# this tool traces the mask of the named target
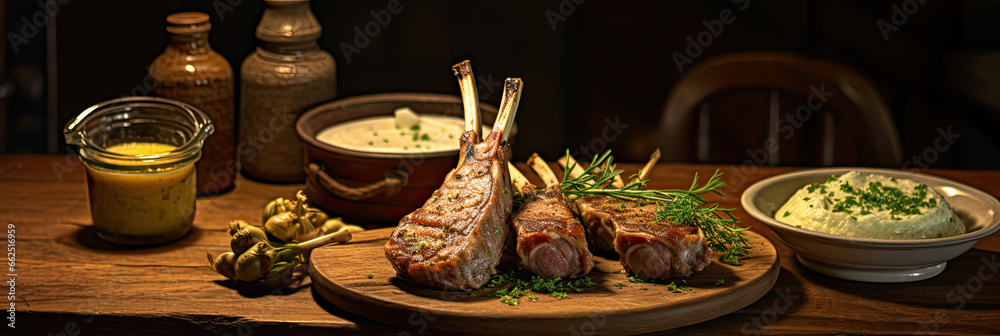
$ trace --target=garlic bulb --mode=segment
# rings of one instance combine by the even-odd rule
[[[293,211],[297,205],[297,201],[281,198],[280,197],[271,201],[265,206],[264,211],[263,218],[263,222],[266,222],[271,217],[284,212]]]
[[[274,253],[270,246],[264,242],[259,242],[238,257],[234,268],[235,272],[234,280],[246,282],[255,282],[266,274],[271,269]]]
[[[247,222],[243,220],[234,220],[229,223],[229,228],[227,231],[228,234],[233,235],[238,231],[243,228],[253,226]]]
[[[279,240],[286,242],[291,241],[294,237],[299,225],[299,217],[291,212],[283,212],[269,218],[264,225],[264,229],[273,236]]]
[[[314,227],[318,227],[322,225],[329,219],[329,216],[323,211],[319,209],[310,207],[306,207],[305,218],[310,221],[310,222]]]
[[[229,279],[235,278],[235,272],[234,268],[237,258],[236,254],[230,252],[226,252],[214,258],[210,253],[206,253],[212,269],[221,275]]]
[[[260,227],[252,226],[246,226],[234,233],[231,239],[231,248],[234,253],[241,254],[248,249],[260,242],[263,242],[269,244],[266,234]]]

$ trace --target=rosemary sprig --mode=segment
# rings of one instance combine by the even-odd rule
[[[570,177],[569,172],[575,168],[575,163],[571,165],[568,159],[564,171],[564,175],[560,186],[564,194],[570,202],[584,196],[603,195],[642,205],[656,204],[657,221],[668,221],[675,224],[697,226],[702,230],[710,247],[714,250],[721,253],[720,260],[734,265],[740,264],[738,258],[746,254],[751,242],[741,233],[749,228],[735,227],[739,221],[731,213],[734,209],[719,208],[718,204],[704,206],[707,201],[699,195],[710,193],[725,196],[721,189],[725,184],[721,179],[723,174],[717,170],[704,185],[699,185],[699,177],[697,172],[689,189],[647,190],[645,185],[648,179],[640,179],[637,174],[630,177],[630,182],[621,188],[610,188],[603,186],[624,171],[616,169],[610,149],[601,154],[594,156],[589,166],[578,177]]]

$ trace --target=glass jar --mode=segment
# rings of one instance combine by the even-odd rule
[[[63,130],[67,143],[78,146],[81,161],[86,165],[90,208],[93,225],[102,239],[114,243],[132,245],[149,245],[169,242],[183,237],[191,228],[195,214],[196,181],[197,175],[194,165],[199,159],[204,141],[214,130],[212,123],[205,113],[191,105],[174,100],[154,97],[127,97],[103,102],[90,107],[68,123]]]
[[[232,69],[226,59],[212,49],[207,41],[211,26],[208,14],[191,12],[173,14],[167,17],[169,38],[170,42],[163,53],[152,62],[149,68],[149,76],[154,85],[154,95],[161,97],[179,100],[196,106],[211,118],[215,132],[206,139],[201,160],[196,165],[197,175],[197,190],[199,195],[212,196],[231,190],[234,186],[237,171],[236,150],[235,105],[235,93]]]

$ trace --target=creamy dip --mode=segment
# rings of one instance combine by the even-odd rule
[[[465,128],[463,119],[454,117],[437,115],[418,115],[408,108],[401,108],[396,111],[395,116],[380,116],[355,120],[330,126],[317,133],[316,139],[321,142],[344,149],[368,152],[385,153],[442,152],[457,150],[459,146],[459,139]],[[483,125],[483,137],[491,131],[490,127]]]
[[[801,228],[838,235],[851,237],[885,239],[916,239],[945,237],[965,233],[964,225],[940,194],[927,186],[908,179],[887,177],[882,175],[861,173],[853,171],[837,177],[832,176],[824,183],[813,183],[797,191],[773,216],[780,221]]]

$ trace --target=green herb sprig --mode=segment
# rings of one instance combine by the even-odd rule
[[[718,204],[706,205],[707,201],[699,195],[710,193],[725,196],[721,189],[725,184],[721,179],[723,174],[717,170],[704,184],[700,184],[697,172],[688,190],[679,189],[651,190],[646,189],[647,179],[640,179],[638,174],[632,175],[629,183],[620,188],[612,188],[604,186],[625,171],[616,169],[611,151],[607,149],[604,153],[594,156],[589,166],[578,177],[570,177],[569,172],[577,166],[567,161],[560,186],[564,194],[570,202],[585,196],[602,195],[636,203],[640,205],[656,204],[657,221],[665,220],[680,225],[689,225],[699,227],[703,232],[710,247],[721,254],[720,261],[735,265],[739,265],[739,257],[746,255],[751,242],[741,233],[749,228],[737,228],[738,219],[731,214],[734,209],[720,208]]]

